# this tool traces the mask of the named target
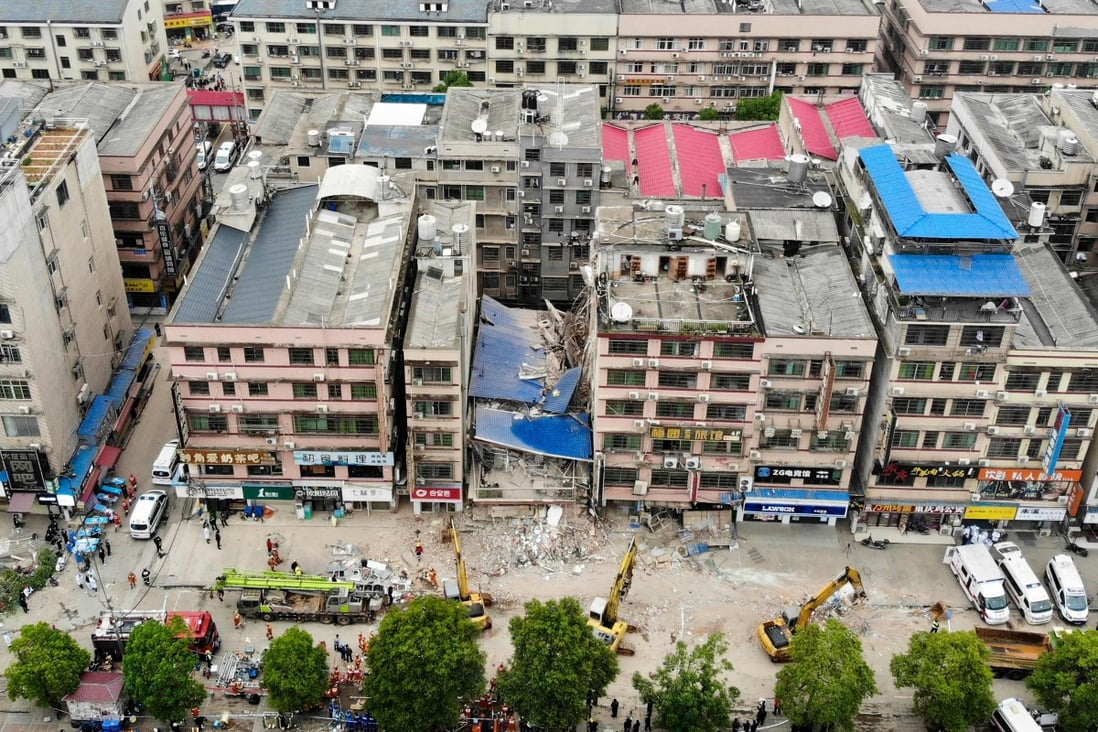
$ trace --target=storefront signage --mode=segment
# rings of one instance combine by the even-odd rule
[[[3,466],[7,473],[7,481],[9,490],[20,491],[36,491],[42,488],[44,484],[44,474],[39,453],[35,450],[3,450]]]
[[[707,428],[651,426],[648,435],[655,439],[717,441],[740,441],[742,436],[742,430],[728,430]]]
[[[166,29],[170,29],[186,27],[200,27],[212,24],[212,17],[209,11],[185,14],[178,14],[163,18],[163,22]]]
[[[745,513],[758,513],[797,516],[826,516],[845,517],[848,506],[844,504],[833,505],[793,504],[770,501],[745,500],[743,509]]]
[[[879,513],[916,513],[939,514],[959,514],[964,511],[964,507],[956,504],[869,504],[866,508],[866,512]]]
[[[392,488],[388,485],[384,486],[344,486],[342,490],[342,500],[349,502],[392,502]]]
[[[1015,516],[1017,508],[1013,506],[987,505],[977,505],[967,506],[964,513],[964,519],[983,520],[1013,520]]]
[[[462,489],[460,485],[453,485],[451,486],[414,486],[411,490],[411,498],[415,501],[420,501],[450,503],[460,503],[462,499]]]
[[[294,498],[300,500],[325,499],[336,499],[340,497],[341,491],[339,487],[333,486],[298,486],[294,488]]]
[[[1054,473],[1071,421],[1071,412],[1060,402],[1047,445],[1042,458],[1042,466],[1046,473]]]
[[[378,466],[394,466],[394,456],[392,452],[347,451],[293,451],[294,463],[301,465]]]
[[[1086,512],[1083,517],[1082,522],[1084,524],[1098,524],[1098,507],[1094,506],[1088,506]]]
[[[812,467],[778,466],[759,465],[754,468],[754,480],[757,482],[775,484],[788,484],[795,479],[802,479],[806,484],[835,486],[840,485],[842,478],[842,471],[836,469]]]
[[[37,495],[36,499],[39,505],[55,505],[59,502],[56,494],[48,493],[42,493]]]
[[[213,498],[244,498],[243,489],[239,486],[214,486],[194,484],[194,485],[178,485],[176,491],[178,497]]]
[[[198,465],[204,464],[219,465],[273,465],[277,463],[271,452],[251,450],[216,450],[183,449],[180,453],[180,459],[182,463]]]
[[[125,292],[133,293],[150,293],[158,291],[156,284],[152,279],[144,278],[123,278]]]
[[[1040,469],[1004,468],[984,468],[979,471],[979,480],[998,481],[1038,482],[1075,482],[1082,479],[1082,470],[1058,470],[1049,475]]]
[[[165,221],[157,221],[157,231],[164,262],[164,272],[167,277],[174,277],[176,274],[176,263],[169,224]]]
[[[974,466],[962,466],[938,464],[918,464],[891,462],[884,467],[880,475],[881,479],[888,479],[892,481],[905,481],[912,478],[937,477],[961,478],[966,479],[978,477],[979,468]]]
[[[1066,506],[1059,506],[1038,507],[1018,506],[1014,520],[1025,521],[1061,521],[1066,517],[1067,511]]]
[[[244,485],[242,488],[243,497],[248,500],[255,500],[259,501],[272,500],[294,500],[296,495],[295,492],[295,487],[288,485]]]

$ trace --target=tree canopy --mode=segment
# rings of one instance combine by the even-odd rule
[[[485,656],[478,646],[480,631],[469,618],[467,607],[432,595],[413,600],[405,610],[390,609],[381,621],[376,638],[371,642],[367,654],[367,663],[370,673],[365,677],[364,694],[370,698],[370,709],[383,728],[419,732],[452,727],[459,721],[463,699],[479,698],[485,687]]]
[[[18,636],[12,642],[10,649],[15,661],[5,669],[4,674],[7,681],[7,692],[10,699],[24,698],[41,707],[60,708],[62,698],[73,691],[79,686],[81,674],[91,662],[91,655],[77,644],[69,634],[53,629],[48,623],[36,623],[22,628]]]
[[[739,695],[739,690],[726,684],[722,676],[732,671],[734,666],[724,657],[729,647],[723,635],[718,633],[710,636],[702,643],[689,650],[683,641],[677,642],[674,651],[667,655],[659,669],[647,677],[635,672],[632,683],[645,703],[653,703],[655,727],[673,732],[714,732],[728,728],[731,724],[731,711]]]
[[[269,703],[276,711],[285,713],[307,709],[319,703],[328,690],[329,674],[326,650],[314,644],[312,635],[294,625],[272,641],[263,657],[262,683],[269,693]]]
[[[648,120],[662,120],[665,116],[665,111],[661,105],[657,103],[652,103],[647,105],[644,111],[643,119]]]
[[[545,602],[533,600],[525,604],[525,615],[510,619],[509,627],[514,651],[509,667],[499,674],[497,682],[501,697],[509,703],[521,717],[549,730],[571,730],[587,716],[586,698],[590,690],[601,696],[620,670],[616,656],[607,645],[594,636],[583,609],[573,597]]]
[[[837,619],[831,618],[823,625],[810,624],[793,636],[790,646],[791,662],[778,672],[775,693],[781,700],[783,711],[793,725],[815,728],[829,725],[842,732],[850,732],[863,701],[877,692],[873,671],[864,661],[860,639]]]
[[[697,118],[701,121],[715,121],[720,119],[720,113],[715,107],[709,106],[699,111]]]
[[[172,618],[168,625],[155,621],[142,622],[135,627],[126,646],[123,667],[125,686],[130,698],[143,705],[152,716],[168,723],[185,719],[193,707],[199,706],[206,696],[206,691],[193,674],[198,661],[191,651],[180,618]]]
[[[445,93],[450,87],[471,87],[472,85],[467,73],[461,70],[451,69],[444,76],[442,81],[434,87],[432,91],[438,93]]]
[[[770,96],[754,99],[742,99],[737,102],[736,115],[736,120],[762,120],[773,121],[778,119],[781,107],[782,94],[774,91]]]
[[[990,650],[973,632],[928,633],[920,632],[911,636],[907,653],[894,655],[889,666],[897,687],[909,687],[914,689],[914,711],[925,720],[928,728],[945,730],[945,732],[963,732],[971,727],[988,719],[994,710],[996,704],[993,692],[993,676],[989,664]]]
[[[1027,684],[1042,705],[1059,714],[1059,727],[1062,732],[1085,732],[1098,728],[1098,630],[1058,632],[1054,649],[1040,658],[1034,671],[1027,680]]]

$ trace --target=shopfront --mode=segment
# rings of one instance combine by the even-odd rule
[[[865,506],[860,522],[870,528],[887,527],[910,530],[926,530],[937,533],[941,531],[943,526],[951,529],[954,523],[965,511],[965,504],[959,503],[924,501],[899,501],[895,502],[869,501]]]
[[[971,504],[966,507],[963,518],[965,524],[973,524],[983,527],[1005,527],[1006,523],[1013,520],[1017,512],[1017,505],[980,502]]]
[[[445,510],[461,512],[463,503],[463,494],[462,485],[458,483],[438,483],[440,484],[418,485],[411,486],[410,497],[413,502],[414,513],[419,514],[425,509],[430,510]]]
[[[396,509],[395,495],[391,484],[358,484],[344,484],[342,488],[342,500],[346,506],[356,510],[363,509],[368,511],[374,508],[381,507],[390,510]]]
[[[779,521],[783,523],[817,523],[834,526],[838,519],[846,517],[849,506],[849,495],[843,491],[837,491],[793,489],[756,488],[744,494],[743,501],[739,508],[737,520],[768,521]]]

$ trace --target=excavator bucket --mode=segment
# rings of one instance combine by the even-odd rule
[[[938,601],[929,608],[929,613],[932,620],[939,621],[943,620],[946,617],[948,610],[947,606],[942,601]]]

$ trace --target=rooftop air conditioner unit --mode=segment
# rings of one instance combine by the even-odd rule
[[[325,381],[325,374],[321,373],[314,373],[311,379],[315,382],[321,382]]]
[[[674,457],[663,457],[663,468],[668,469],[674,469],[678,468],[678,459]]]
[[[209,413],[221,413],[221,406],[218,404],[209,404],[208,409]]]
[[[230,406],[230,410],[231,412],[239,414],[244,412],[244,404],[235,404]]]

